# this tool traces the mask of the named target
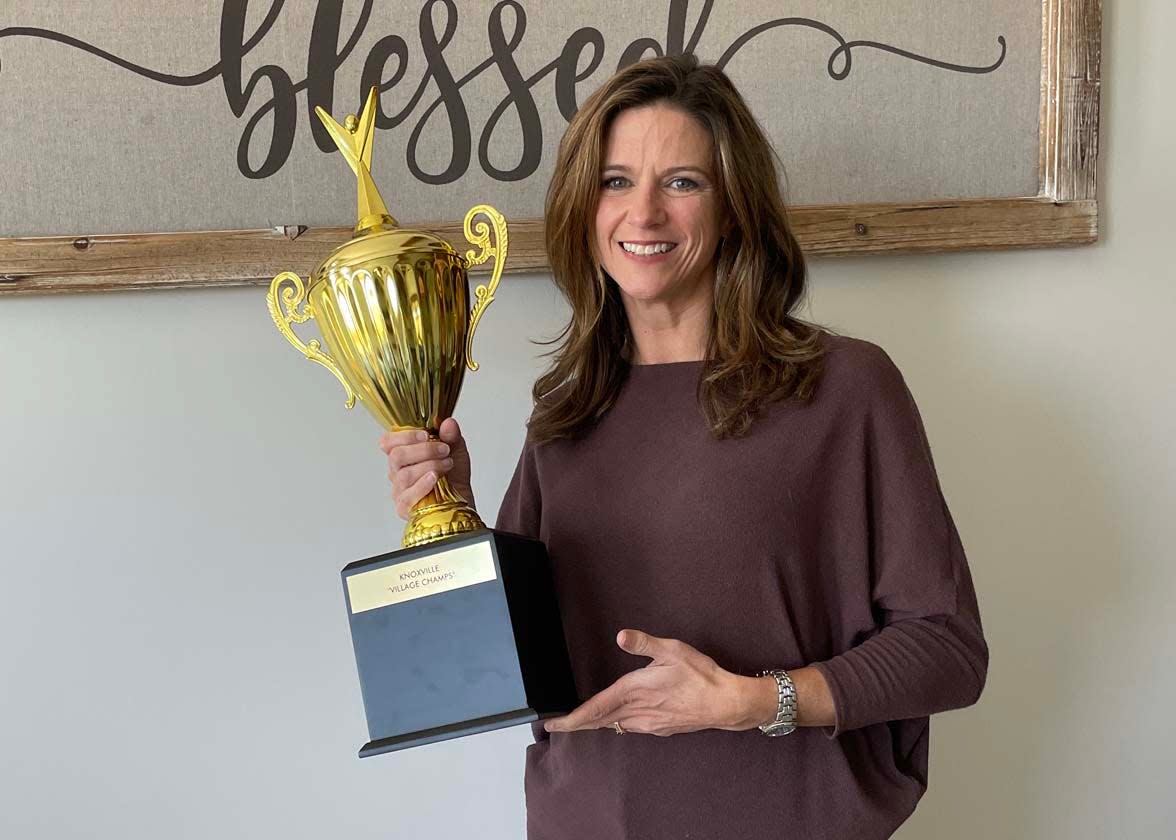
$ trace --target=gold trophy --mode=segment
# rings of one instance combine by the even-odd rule
[[[346,388],[348,409],[359,399],[378,422],[389,430],[421,428],[437,439],[439,424],[453,413],[467,367],[474,372],[479,366],[472,357],[473,335],[500,282],[508,246],[508,231],[503,215],[488,205],[475,206],[465,215],[464,236],[477,247],[461,258],[449,243],[427,232],[402,229],[387,210],[370,173],[377,90],[373,87],[359,117],[350,114],[342,127],[319,106],[315,110],[358,178],[358,219],[353,238],[332,252],[313,274],[307,289],[299,275],[286,271],[273,278],[266,303],[276,326],[305,356],[329,369]],[[434,489],[415,505],[401,542],[405,548],[486,527],[476,512],[440,475]],[[490,284],[476,287],[473,310],[469,308],[467,268],[495,258]],[[329,348],[329,355],[317,340],[302,343],[290,326],[316,320]]]
[[[576,699],[545,549],[536,541],[487,529],[474,509],[440,476],[433,490],[415,506],[402,538],[403,549],[346,565],[342,575],[371,741],[359,751],[364,756],[535,720],[572,709]],[[427,232],[400,228],[381,198],[370,173],[378,89],[372,87],[359,116],[348,115],[342,126],[321,108],[315,109],[358,180],[358,221],[352,238],[329,254],[305,284],[298,274],[284,271],[272,280],[266,303],[276,328],[307,357],[329,369],[346,389],[348,409],[359,399],[373,416],[387,430],[424,429],[436,440],[441,422],[454,411],[466,369],[478,370],[471,351],[474,333],[499,284],[509,243],[503,215],[487,205],[476,206],[465,216],[464,235],[475,247],[462,258],[449,243]],[[467,271],[494,257],[490,284],[477,286],[471,309]],[[291,327],[314,319],[326,342],[300,340]]]

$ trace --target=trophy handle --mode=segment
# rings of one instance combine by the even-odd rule
[[[304,344],[291,329],[291,323],[303,323],[314,318],[312,307],[306,296],[306,288],[300,276],[293,272],[282,272],[273,279],[266,299],[268,308],[275,325],[285,338],[309,359],[327,368],[342,383],[347,395],[346,408],[352,409],[357,397],[344,378],[338,365],[321,347],[321,343],[316,339]]]
[[[468,241],[482,250],[469,250],[465,256],[471,266],[481,264],[493,256],[495,261],[489,285],[481,284],[475,288],[476,301],[472,309],[466,345],[466,363],[471,371],[478,371],[479,365],[473,359],[472,349],[474,333],[482,315],[493,300],[503,271],[508,248],[508,231],[506,222],[502,214],[489,205],[479,205],[470,209],[464,220],[464,233]],[[473,221],[479,214],[486,216],[491,221],[479,220],[475,226]],[[493,245],[491,241],[491,225],[494,232]]]

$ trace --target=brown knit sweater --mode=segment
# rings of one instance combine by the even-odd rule
[[[581,439],[525,447],[501,507],[497,527],[544,540],[549,550],[578,692],[585,699],[648,661],[623,653],[614,638],[623,627],[686,641],[737,674],[817,664],[828,681],[836,707],[835,729],[802,728],[787,736],[708,730],[662,738],[602,730],[548,735],[538,726],[527,754],[525,783],[529,840],[658,840],[662,838],[856,840],[888,837],[912,812],[927,784],[929,714],[973,704],[985,682],[988,656],[967,561],[942,494],[918,412],[898,370],[881,349],[864,341],[827,335],[828,354],[816,396],[806,404],[785,401],[765,408],[745,438],[717,441],[708,432],[695,397],[701,361],[632,367],[617,404]]]

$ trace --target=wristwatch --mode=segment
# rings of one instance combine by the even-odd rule
[[[778,736],[792,733],[796,729],[797,713],[797,704],[795,687],[792,678],[785,670],[769,670],[759,673],[761,677],[768,676],[773,677],[776,681],[778,693],[778,706],[776,716],[771,722],[759,726],[760,731],[769,736]]]

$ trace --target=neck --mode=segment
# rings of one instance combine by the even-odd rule
[[[706,356],[712,307],[711,290],[708,286],[690,300],[664,303],[624,299],[625,307],[633,345],[629,362],[634,365],[642,365],[703,360]]]

